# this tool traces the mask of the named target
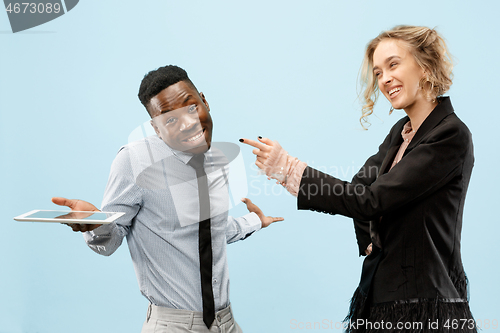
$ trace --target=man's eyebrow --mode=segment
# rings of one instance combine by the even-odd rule
[[[182,104],[184,104],[188,102],[189,100],[193,98],[192,95],[187,95]],[[160,114],[164,114],[168,112],[173,111],[172,109],[168,108],[166,109],[161,110]]]
[[[184,104],[189,101],[192,97],[192,95],[187,95],[187,96],[183,102],[183,104]]]
[[[394,55],[389,57],[383,62],[386,63],[387,63],[391,61],[392,59],[397,58],[399,59],[401,57]],[[377,70],[380,68],[376,66],[374,68],[373,66],[373,71]]]

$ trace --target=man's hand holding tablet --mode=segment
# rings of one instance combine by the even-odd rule
[[[68,199],[60,197],[53,197],[52,200],[53,203],[61,206],[65,206],[69,207],[73,211],[100,211],[94,205],[88,202],[76,199]],[[74,232],[79,232],[77,231],[83,232],[90,231],[97,228],[101,226],[101,224],[66,224],[71,227]]]

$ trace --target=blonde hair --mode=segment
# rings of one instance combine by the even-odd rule
[[[393,38],[403,41],[410,47],[410,51],[417,63],[428,74],[418,83],[424,91],[428,100],[435,101],[437,97],[447,92],[452,84],[453,73],[452,73],[453,65],[451,55],[443,38],[433,29],[417,26],[399,25],[390,30],[382,32],[375,38],[368,43],[360,73],[362,90],[364,89],[362,98],[364,103],[360,120],[361,125],[366,129],[365,124],[370,125],[367,117],[373,113],[373,108],[378,96],[379,92],[377,80],[373,72],[373,55],[375,50],[382,40],[389,38]]]

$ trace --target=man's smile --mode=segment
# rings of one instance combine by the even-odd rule
[[[190,142],[188,143],[194,142],[198,140],[203,137],[203,135],[205,131],[206,130],[202,129],[194,135],[186,139],[182,140],[182,142]]]

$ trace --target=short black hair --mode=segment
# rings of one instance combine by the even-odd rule
[[[149,113],[148,107],[152,98],[168,87],[181,81],[184,81],[188,83],[197,91],[197,89],[189,78],[185,70],[175,65],[166,65],[168,66],[161,67],[146,74],[141,83],[138,96],[141,102]]]

